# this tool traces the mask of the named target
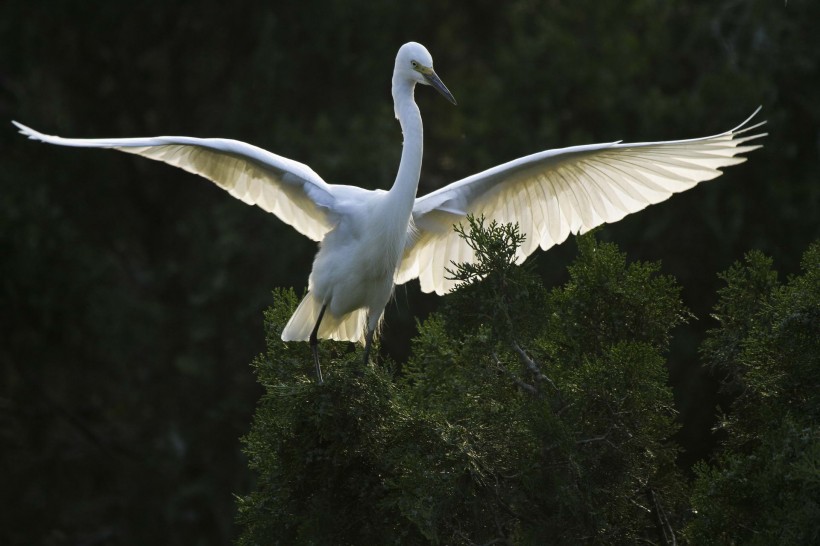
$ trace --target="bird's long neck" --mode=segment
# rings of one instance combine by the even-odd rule
[[[400,123],[403,135],[403,145],[399,169],[394,183],[388,193],[388,198],[395,203],[396,210],[409,215],[412,210],[418,187],[421,170],[423,150],[423,127],[420,112],[415,102],[413,93],[415,84],[404,80],[393,79],[393,96],[396,116]]]

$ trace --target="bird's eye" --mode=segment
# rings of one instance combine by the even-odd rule
[[[417,69],[419,67],[419,63],[417,61],[413,60],[412,62],[411,60],[411,66],[415,69]]]

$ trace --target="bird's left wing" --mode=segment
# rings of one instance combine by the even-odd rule
[[[13,122],[28,138],[52,144],[76,147],[109,148],[164,162],[209,179],[238,199],[272,213],[311,239],[318,241],[333,227],[335,198],[333,188],[306,165],[277,155],[247,143],[228,139],[181,137],[122,138],[118,139],[74,139],[48,135],[36,131],[17,122]]]
[[[545,250],[564,241],[571,233],[583,233],[601,224],[615,221],[721,174],[720,168],[744,162],[746,158],[738,156],[761,146],[745,144],[766,134],[747,134],[764,123],[745,127],[760,108],[752,116],[735,129],[713,136],[687,140],[639,143],[609,143],[578,146],[541,152],[506,163],[453,183],[416,200],[413,208],[414,232],[410,234],[396,277],[397,285],[419,277],[422,291],[443,294],[453,289],[456,282],[447,278],[446,269],[454,263],[474,261],[474,253],[452,228],[470,214],[503,223],[517,222],[526,239],[516,255],[519,264],[539,246]]]

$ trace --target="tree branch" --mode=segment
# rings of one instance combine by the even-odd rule
[[[492,355],[495,361],[497,368],[508,376],[513,382],[518,387],[533,395],[537,395],[540,394],[538,388],[521,380],[511,372],[503,365],[495,352]]]
[[[518,344],[518,343],[512,340],[511,345],[518,355],[522,363],[534,374],[536,379],[540,381],[545,381],[550,384],[551,387],[557,391],[558,389],[554,382],[548,377],[542,373],[540,368],[537,363],[534,362]]]

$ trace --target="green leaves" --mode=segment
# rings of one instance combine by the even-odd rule
[[[383,367],[362,368],[358,355],[345,353],[342,344],[322,342],[327,380],[322,388],[311,383],[307,346],[280,343],[277,335],[297,301],[292,292],[276,292],[274,307],[268,312],[269,350],[255,362],[260,381],[267,389],[245,447],[253,469],[259,474],[259,491],[241,500],[242,544],[341,543],[462,544],[501,541],[540,545],[546,536],[555,544],[632,542],[640,538],[658,540],[661,527],[669,530],[682,499],[681,480],[674,465],[676,446],[668,440],[676,429],[671,391],[667,387],[664,357],[670,329],[686,318],[673,279],[659,275],[657,265],[629,264],[613,245],[597,243],[591,234],[579,239],[580,253],[566,285],[550,291],[543,287],[528,266],[515,266],[516,248],[523,240],[516,227],[472,218],[460,232],[477,252],[476,264],[459,264],[451,274],[463,284],[443,302],[442,310],[420,323],[411,358],[396,376]]]
[[[715,315],[721,326],[711,331],[703,351],[705,359],[714,369],[725,375],[724,389],[732,398],[729,415],[720,424],[726,440],[713,465],[698,465],[692,502],[696,515],[686,531],[695,544],[815,544],[820,538],[816,523],[820,513],[820,378],[820,244],[815,243],[803,255],[803,274],[780,284],[768,258],[757,252],[748,253],[743,264],[735,264],[721,277],[728,283],[721,291]]]
[[[687,539],[693,544],[794,544],[817,542],[816,520],[820,514],[820,415],[818,310],[820,306],[820,244],[810,248],[804,257],[804,273],[780,285],[768,259],[756,252],[721,276],[727,284],[714,311],[719,323],[703,347],[704,361],[727,377],[727,394],[734,398],[724,425],[727,442],[713,464],[698,463],[691,489],[675,462],[679,449],[670,438],[679,430],[664,354],[668,350],[671,330],[691,317],[680,301],[680,288],[671,277],[660,274],[660,264],[630,263],[614,244],[597,242],[593,233],[576,238],[579,251],[566,284],[547,290],[532,273],[529,265],[515,266],[516,245],[523,241],[516,227],[470,218],[460,233],[476,251],[476,264],[459,264],[451,274],[463,284],[442,301],[441,310],[420,323],[407,364],[362,367],[360,356],[346,344],[322,342],[327,382],[316,386],[307,345],[279,342],[281,328],[298,302],[293,291],[276,291],[274,305],[266,314],[268,349],[254,364],[266,392],[245,442],[251,468],[259,475],[257,491],[239,500],[242,544],[467,544],[501,542],[516,544],[599,544],[671,543]]]

